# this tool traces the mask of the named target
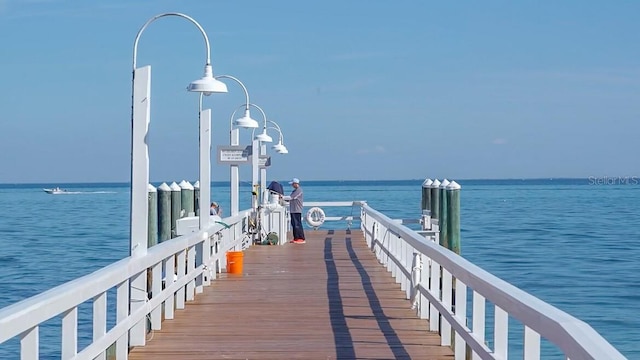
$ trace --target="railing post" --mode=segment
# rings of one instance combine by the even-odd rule
[[[461,248],[460,239],[460,192],[461,186],[454,181],[453,181],[446,187],[447,201],[447,226],[448,248],[454,252],[460,255],[460,246]]]
[[[171,202],[172,198],[172,190],[166,183],[162,183],[157,189],[158,205],[158,242],[163,242],[163,241],[171,239],[172,220],[171,216],[172,212]]]
[[[158,208],[158,198],[156,188],[152,185],[148,183],[148,247],[150,248],[158,243],[158,218],[157,214]]]

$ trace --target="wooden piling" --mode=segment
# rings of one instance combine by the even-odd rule
[[[152,247],[158,243],[158,219],[157,215],[158,207],[158,200],[156,188],[152,185],[148,183],[148,248]]]
[[[199,199],[200,201],[200,184],[198,179],[193,185],[194,190],[193,194],[194,200],[194,206],[195,216],[199,216],[199,212],[200,204]]]
[[[430,191],[431,195],[431,207],[430,205],[431,213],[431,218],[434,219],[439,219],[439,198],[440,200],[439,192],[440,180],[436,179],[432,182]]]
[[[172,190],[166,183],[162,183],[157,189],[158,197],[158,240],[160,243],[166,240],[171,239],[171,233],[172,225],[171,218],[172,210],[171,206]]]
[[[433,182],[431,179],[427,178],[422,184],[422,189],[421,210],[422,210],[424,215],[424,211],[430,211],[431,207],[431,185]]]
[[[443,179],[439,187],[440,204],[439,209],[439,216],[440,214],[439,223],[439,229],[440,233],[439,240],[439,244],[445,248],[449,248],[449,243],[448,228],[447,224],[449,219],[448,218],[447,207],[446,186],[450,183],[447,179]]]
[[[192,184],[187,181],[183,180],[179,185],[181,189],[181,203],[182,217],[195,216],[194,201],[194,188]]]
[[[448,215],[447,228],[449,248],[451,250],[458,254],[460,254],[460,212],[460,185],[453,181],[446,188],[447,197]]]
[[[178,218],[181,218],[181,211],[182,207],[181,202],[181,188],[177,183],[173,182],[170,187],[171,189],[171,238],[177,237],[177,230],[176,226]]]

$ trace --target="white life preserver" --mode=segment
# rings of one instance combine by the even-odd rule
[[[306,222],[311,226],[315,228],[317,228],[323,224],[325,220],[325,214],[323,210],[319,207],[311,207],[306,214]]]

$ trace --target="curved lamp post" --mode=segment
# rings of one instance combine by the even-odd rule
[[[217,79],[224,78],[233,80],[241,86],[244,92],[246,100],[245,104],[240,107],[244,107],[244,116],[235,120],[233,120],[237,111],[241,108],[239,107],[235,110],[231,116],[230,123],[230,145],[235,146],[239,145],[239,134],[238,129],[233,128],[234,123],[237,127],[246,128],[258,128],[259,124],[256,120],[252,119],[250,113],[250,108],[251,104],[248,92],[244,84],[238,79],[230,75],[220,75],[215,77]],[[231,187],[230,191],[231,215],[237,215],[239,211],[239,181],[238,183],[239,174],[238,165],[231,165],[230,174],[230,183]],[[211,149],[210,139],[209,135],[209,140],[208,149]]]
[[[283,143],[283,134],[280,127],[279,126],[276,122],[269,120],[269,122],[273,124],[276,127],[269,127],[269,128],[277,130],[279,134],[279,139],[278,143],[272,146],[272,149],[276,150],[278,153],[282,154],[286,154],[288,153],[288,149],[286,147]]]
[[[282,143],[283,136],[280,127],[276,122],[269,120],[268,121],[265,116],[265,123],[270,123],[276,126],[274,127],[269,127],[265,126],[262,133],[254,137],[254,143],[253,148],[257,148],[256,144],[260,146],[259,154],[258,158],[266,156],[266,146],[263,142],[272,142],[273,138],[266,133],[266,129],[271,128],[276,129],[279,133],[280,136],[279,143],[272,146],[272,148],[281,154],[285,154],[289,152]],[[257,193],[262,195],[266,186],[266,167],[261,168],[258,181],[258,171],[259,166],[258,161],[255,157],[252,157],[253,161],[253,176],[254,186],[257,186],[259,180],[260,182],[260,191]],[[270,141],[262,140],[259,139],[267,139]],[[266,202],[266,198],[262,200]]]
[[[155,16],[148,20],[140,29],[135,38],[133,49],[132,95],[131,179],[130,234],[130,255],[134,257],[147,255],[148,229],[148,198],[147,189],[149,182],[149,164],[147,139],[150,120],[150,91],[151,69],[149,65],[137,69],[137,49],[140,38],[144,30],[154,21],[161,18],[171,16],[179,17],[187,20],[196,26],[204,38],[206,49],[206,55],[205,68],[203,77],[190,83],[186,90],[207,95],[227,92],[226,85],[214,78],[210,59],[210,45],[209,40],[204,30],[193,18],[181,13],[164,13]],[[147,294],[146,273],[142,272],[130,282],[130,311],[133,312],[145,305]],[[145,321],[141,321],[130,330],[129,345],[136,346],[145,344]],[[159,323],[159,312],[152,314],[152,329]],[[118,351],[127,348],[127,338],[123,337],[124,343],[117,346]],[[201,179],[204,173],[201,167],[200,172]],[[203,252],[200,248],[199,254],[201,258]],[[200,194],[202,200],[203,196],[202,190]],[[199,155],[202,156],[202,148]]]

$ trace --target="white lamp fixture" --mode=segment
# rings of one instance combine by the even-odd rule
[[[278,143],[272,146],[272,149],[279,153],[280,154],[286,154],[288,153],[288,149],[286,147],[283,143],[283,135],[281,130],[277,123],[273,121],[269,120],[267,120],[271,123],[275,125],[275,127],[269,127],[269,129],[273,129],[279,132],[279,139]]]
[[[204,76],[200,79],[191,82],[187,88],[191,92],[198,92],[202,93],[207,96],[213,93],[228,93],[227,85],[220,81],[215,79],[213,76],[212,66],[206,63],[205,68]]]
[[[231,126],[235,125],[235,126],[243,128],[258,128],[259,124],[256,120],[252,119],[250,115],[250,103],[248,90],[245,86],[240,80],[233,76],[229,75],[220,75],[215,77],[215,79],[225,78],[233,80],[239,84],[242,88],[245,95],[246,101],[244,106],[245,108],[245,112],[243,117],[231,122]],[[239,108],[233,112],[232,119],[236,112]]]
[[[267,132],[266,127],[264,128],[262,133],[255,136],[255,139],[261,142],[271,142],[273,141],[272,137],[267,134]]]
[[[251,118],[249,109],[247,107],[245,110],[244,116],[235,120],[234,120],[233,124],[238,127],[245,128],[257,128],[259,127],[259,123],[255,120]]]

